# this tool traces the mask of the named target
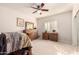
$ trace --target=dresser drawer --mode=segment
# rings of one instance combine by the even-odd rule
[[[58,33],[54,32],[52,33],[44,33],[42,34],[42,38],[47,40],[58,41]]]
[[[42,36],[43,39],[48,40],[48,33],[43,33]]]
[[[58,41],[58,34],[56,33],[49,33],[49,40],[56,41]]]

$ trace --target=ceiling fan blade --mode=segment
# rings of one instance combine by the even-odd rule
[[[46,4],[42,3],[41,3],[41,8]]]
[[[39,10],[37,10],[31,13],[35,13]]]
[[[40,9],[43,11],[48,11],[48,9]]]
[[[31,8],[36,9],[37,9],[39,8],[33,7]]]

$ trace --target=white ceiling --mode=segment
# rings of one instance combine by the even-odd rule
[[[46,6],[42,7],[50,10],[47,12],[42,12],[42,15],[38,14],[39,13],[32,14],[33,10],[34,11],[36,10],[31,8],[31,6],[36,3],[5,3],[3,4],[4,3],[0,4],[0,6],[4,6],[10,8],[11,8],[20,12],[27,14],[29,16],[36,17],[36,18],[48,16],[59,13],[64,12],[71,10],[72,10],[72,5],[74,4],[62,3],[45,3],[45,5]]]

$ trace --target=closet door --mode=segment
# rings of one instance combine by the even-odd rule
[[[78,14],[76,16],[75,21],[77,33],[77,51],[79,55],[79,11]]]
[[[78,14],[77,25],[77,41],[78,51],[79,49],[79,16]]]

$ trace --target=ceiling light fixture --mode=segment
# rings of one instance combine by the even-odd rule
[[[33,13],[32,11],[33,14],[37,12],[38,13],[41,15],[42,13],[42,11],[46,11],[46,12],[50,10],[48,9],[43,8],[45,5],[45,3],[42,3],[38,4],[33,4],[35,5],[30,8],[36,9]]]
[[[36,12],[39,13],[41,15],[43,13],[39,10]]]

